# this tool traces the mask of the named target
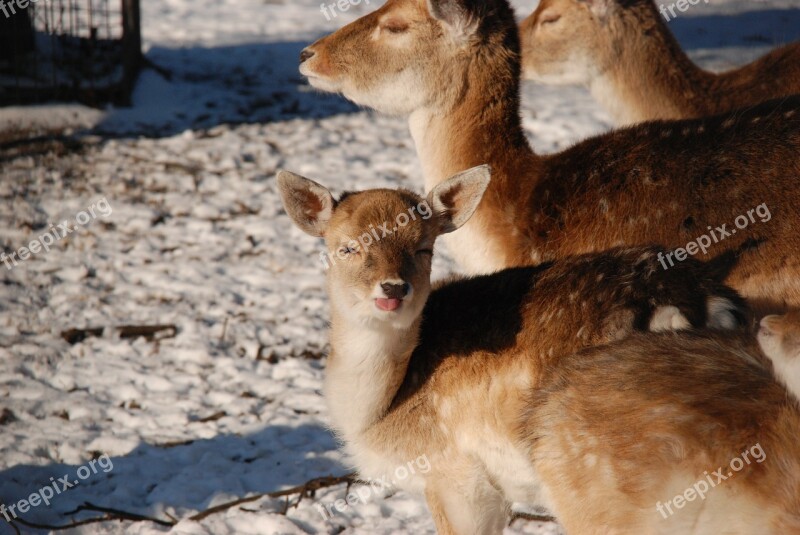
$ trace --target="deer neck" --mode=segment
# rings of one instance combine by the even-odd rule
[[[609,68],[595,77],[590,84],[590,90],[595,98],[614,116],[618,123],[629,124],[652,119],[676,119],[702,114],[707,105],[709,88],[714,76],[696,66],[684,52],[675,38],[670,32],[652,2],[648,1],[626,11],[609,28],[614,42],[612,47],[618,51],[618,56],[609,62]]]
[[[510,266],[528,264],[532,259],[526,235],[515,231],[519,221],[527,217],[524,211],[508,205],[507,199],[527,199],[542,175],[543,159],[536,155],[529,145],[523,131],[519,114],[519,73],[516,64],[481,65],[480,60],[473,57],[470,70],[459,96],[449,105],[417,110],[409,117],[410,128],[422,166],[426,191],[432,189],[450,176],[478,165],[489,164],[492,169],[491,181],[484,197],[473,217],[460,229],[443,237],[450,251],[463,272],[476,274],[493,272]],[[509,54],[512,63],[518,56]]]
[[[329,408],[333,426],[346,443],[359,442],[366,432],[383,418],[396,395],[405,377],[409,361],[418,340],[421,318],[418,318],[409,328],[399,328],[387,326],[367,326],[348,318],[332,309],[331,345],[332,351],[327,364],[324,391]]]
[[[419,109],[412,113],[409,119],[409,126],[423,170],[425,186],[428,191],[452,175],[478,165],[489,164],[493,167],[491,189],[507,181],[511,170],[518,168],[520,163],[538,159],[525,138],[519,114],[519,76],[514,64],[484,65],[474,57],[466,75],[463,90],[455,101]]]

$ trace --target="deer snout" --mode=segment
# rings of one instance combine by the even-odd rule
[[[398,310],[403,303],[403,299],[407,297],[411,291],[411,285],[404,281],[391,280],[379,283],[378,295],[383,294],[375,299],[375,306],[379,309],[386,312],[393,312]]]
[[[315,51],[313,51],[310,47],[306,47],[308,48],[303,49],[300,55],[300,64],[302,64],[315,55]]]
[[[406,282],[399,283],[389,282],[385,282],[380,285],[383,292],[386,297],[392,299],[402,299],[406,297],[410,290],[410,285]]]
[[[303,49],[299,57],[299,72],[304,76],[308,77],[311,85],[318,89],[329,92],[338,92],[340,89],[339,84],[336,80],[338,72],[332,68],[330,57],[330,53],[324,44],[317,42]]]

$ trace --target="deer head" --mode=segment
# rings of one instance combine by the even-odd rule
[[[487,52],[494,50],[501,54],[518,54],[519,46],[511,9],[505,0],[389,0],[384,6],[311,45],[302,52],[300,70],[309,80],[312,86],[325,91],[341,93],[354,102],[388,114],[407,115],[421,108],[438,107],[456,102],[471,81],[469,63],[486,60]],[[471,70],[473,75],[490,77],[494,74],[483,68]],[[518,78],[518,61],[510,74]],[[500,47],[491,47],[492,41],[500,41]],[[506,27],[506,32],[497,32],[498,26]]]
[[[327,246],[328,284],[335,318],[366,326],[388,326],[406,329],[418,318],[431,291],[430,275],[434,241],[440,235],[454,231],[466,223],[475,211],[489,183],[490,173],[488,166],[480,166],[456,175],[435,188],[424,198],[410,191],[378,189],[343,195],[337,201],[326,188],[311,180],[283,170],[278,175],[279,188],[286,211],[299,228],[312,236],[324,238]]]

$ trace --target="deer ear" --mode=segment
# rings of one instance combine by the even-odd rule
[[[612,9],[614,0],[578,0],[579,4],[580,3],[586,4],[595,15],[602,19],[606,17]]]
[[[428,195],[427,201],[433,211],[442,223],[441,234],[452,232],[464,225],[472,216],[476,210],[489,184],[491,175],[491,169],[489,165],[482,165],[457,174],[434,188]]]
[[[458,37],[467,37],[473,34],[477,30],[479,21],[477,16],[466,7],[463,0],[427,0],[428,8],[431,16],[443,23]]]
[[[331,194],[326,188],[311,180],[290,172],[281,170],[277,175],[277,180],[280,194],[287,213],[298,227],[306,233],[316,237],[323,237],[333,213],[335,202]]]

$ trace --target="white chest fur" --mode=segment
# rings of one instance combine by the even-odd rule
[[[467,274],[482,274],[491,273],[505,268],[504,262],[505,256],[497,249],[497,245],[488,239],[486,230],[480,228],[479,221],[473,220],[460,229],[443,237],[450,253],[456,261],[461,271]]]

